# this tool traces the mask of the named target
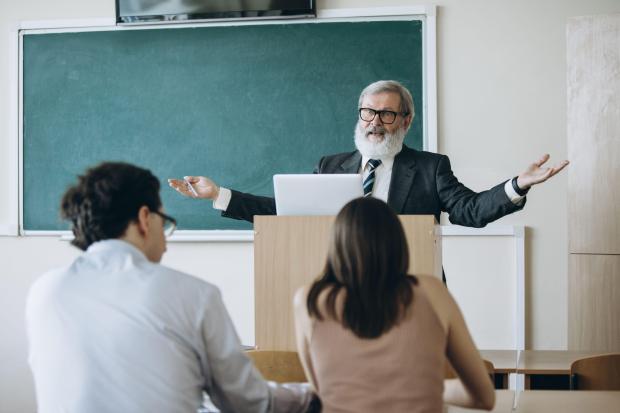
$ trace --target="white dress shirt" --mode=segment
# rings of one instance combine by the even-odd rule
[[[376,198],[380,199],[387,203],[388,199],[390,183],[391,181],[392,169],[394,161],[394,157],[388,157],[390,158],[381,159],[381,163],[375,169],[375,179],[371,195]],[[370,172],[368,162],[370,158],[363,156],[360,171],[362,175],[362,182],[364,181]]]
[[[149,261],[140,250],[122,240],[106,240],[94,244],[68,267],[45,274],[34,283],[29,293],[26,313],[29,344],[29,361],[34,377],[39,413],[95,412],[99,413],[164,412],[196,412],[202,402],[202,391],[208,392],[213,403],[223,412],[255,412],[304,411],[309,395],[276,385],[272,387],[265,382],[244,353],[217,287],[199,279]]]

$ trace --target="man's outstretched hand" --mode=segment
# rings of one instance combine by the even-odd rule
[[[519,175],[517,181],[519,188],[525,190],[536,184],[542,183],[558,173],[568,165],[570,161],[566,160],[562,161],[552,167],[542,167],[549,160],[550,156],[549,154],[545,154],[537,161],[529,165],[528,168]]]
[[[219,186],[209,178],[202,176],[188,176],[183,179],[168,179],[169,186],[176,190],[178,192],[185,196],[194,198],[215,200],[219,194]],[[194,190],[195,194],[189,187],[190,183]]]

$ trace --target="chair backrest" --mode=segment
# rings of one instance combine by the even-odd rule
[[[290,351],[250,350],[245,352],[253,361],[258,370],[266,380],[274,381],[279,383],[290,382],[307,382],[305,374],[297,352]]]
[[[457,375],[455,371],[451,365],[448,360],[446,360],[445,367],[444,377],[447,379],[457,378]],[[483,359],[483,362],[492,382],[494,383],[494,373],[495,369],[493,363],[487,360]]]
[[[580,359],[573,362],[570,369],[571,375],[571,389],[578,390],[620,390],[620,353],[614,353],[589,357]]]

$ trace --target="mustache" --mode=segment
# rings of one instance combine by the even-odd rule
[[[366,136],[371,133],[379,133],[384,134],[386,133],[386,129],[384,127],[380,126],[369,126],[365,128],[364,129],[365,136]]]

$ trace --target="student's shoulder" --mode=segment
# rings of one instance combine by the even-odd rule
[[[308,313],[308,297],[312,288],[313,284],[308,284],[298,289],[295,293],[293,299],[293,304],[295,312],[306,314]],[[323,287],[316,297],[315,305],[321,312],[325,308],[328,295],[329,295],[333,288],[331,287]],[[339,290],[338,299],[342,299],[342,291]]]
[[[46,311],[52,303],[57,301],[61,295],[67,291],[67,283],[71,283],[70,270],[70,266],[49,270],[41,275],[29,286],[26,301],[26,307],[28,312],[36,308]]]
[[[50,270],[44,273],[37,278],[31,285],[29,289],[29,293],[30,295],[42,293],[48,291],[53,288],[61,282],[65,277],[68,271],[69,267],[58,268]]]
[[[438,277],[426,275],[415,275],[419,286],[425,290],[433,291],[437,291],[446,290],[445,285]]]
[[[447,290],[444,283],[441,280],[434,276],[424,275],[417,275],[416,278],[418,282],[417,285],[419,289],[420,289],[430,298],[435,300],[440,299],[444,299],[447,293]]]
[[[152,263],[152,272],[173,290],[182,290],[188,294],[193,293],[201,295],[221,295],[219,288],[213,284],[196,276],[160,264]]]
[[[155,263],[151,263],[152,267],[152,271],[160,276],[170,280],[170,281],[174,281],[186,283],[192,286],[196,286],[215,287],[215,286],[207,281],[200,278],[196,276],[161,264]]]
[[[307,299],[311,286],[312,285],[305,285],[296,290],[294,294],[293,301],[293,305],[296,311],[301,310],[306,308]]]
[[[454,304],[454,301],[444,283],[436,277],[423,275],[421,276],[417,276],[418,281],[418,285],[425,295],[444,325],[446,325],[451,316]]]
[[[417,276],[418,284],[430,298],[434,301],[448,305],[454,301],[451,294],[446,286],[440,278],[433,276],[423,275],[421,276]]]

